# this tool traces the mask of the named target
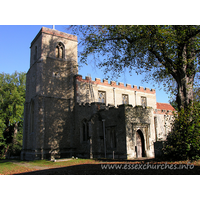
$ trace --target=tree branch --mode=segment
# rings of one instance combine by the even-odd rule
[[[155,56],[161,64],[167,68],[172,75],[174,77],[176,74],[177,69],[176,71],[172,66],[174,65],[172,61],[170,60],[172,59],[170,59],[163,54],[165,53],[161,53],[164,55],[160,56],[158,52],[154,50],[155,49],[151,46],[150,48],[149,46],[149,50],[154,56],[155,54]]]
[[[185,41],[187,41],[191,38],[199,34],[200,33],[200,29],[196,30],[195,30],[188,34],[187,33],[187,37],[186,37]]]

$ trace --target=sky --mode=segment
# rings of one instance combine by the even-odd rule
[[[0,73],[14,73],[15,71],[22,72],[27,72],[30,66],[30,44],[42,27],[52,28],[54,23],[56,30],[69,33],[66,29],[67,25],[92,24],[106,24],[127,25],[131,24],[135,25],[172,24],[176,25],[185,24],[199,24],[199,7],[194,5],[197,1],[191,0],[189,4],[182,4],[178,1],[170,0],[162,3],[157,0],[147,1],[149,0],[139,1],[133,1],[130,7],[130,2],[125,0],[123,3],[117,3],[114,5],[112,1],[102,0],[98,6],[91,0],[79,1],[81,0],[71,1],[59,1],[59,3],[50,4],[48,0],[41,1],[35,0],[33,4],[26,4],[24,0],[19,0],[17,1],[5,1],[1,3],[0,22]],[[138,75],[133,72],[131,77],[128,72],[124,72],[119,79],[113,81],[127,83],[133,85],[141,86],[156,90],[156,97],[158,102],[168,103],[169,99],[169,95],[164,91],[162,87],[159,90],[158,85],[153,86],[153,83],[142,83],[143,75]],[[89,65],[79,69],[79,73],[84,77],[91,74],[92,80],[100,77],[102,81],[104,77],[103,71],[95,67],[94,63],[90,63]]]
[[[16,71],[21,72],[27,72],[30,66],[30,45],[32,41],[42,27],[53,28],[53,25],[0,25],[0,73],[7,73],[11,74]],[[151,89],[156,89],[156,97],[158,102],[168,103],[169,99],[168,95],[163,89],[159,89],[155,84],[156,87],[153,86],[153,84],[142,82],[143,76],[141,75],[137,75],[133,71],[132,76],[127,72],[122,73],[120,78],[113,80],[115,81],[124,83],[124,85],[127,83],[132,85],[147,87]],[[78,73],[82,75],[84,79],[86,76],[91,75],[92,80],[95,80],[95,78],[99,78],[103,81],[104,76],[103,69],[99,69],[95,66],[93,62],[88,65],[80,68]],[[68,25],[55,25],[55,29],[59,31],[70,33],[67,29]],[[107,80],[111,81],[110,79]],[[79,42],[79,37],[78,40]]]

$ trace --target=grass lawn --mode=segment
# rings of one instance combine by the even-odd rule
[[[115,160],[109,160],[101,159],[103,160],[87,159],[68,159],[70,160],[59,162],[54,162],[46,160],[27,161],[13,160],[0,160],[0,175],[18,174],[25,175],[23,174],[32,175],[151,175],[186,174],[196,175],[200,174],[200,161],[191,162],[187,161],[168,162],[164,161],[146,160],[129,160],[125,161]]]
[[[76,165],[85,164],[93,164],[97,162],[95,160],[87,159],[72,159],[67,161],[61,162],[54,162],[47,160],[41,160],[29,161],[11,160],[0,160],[0,175],[6,175],[17,174],[34,171],[47,169],[64,167]]]
[[[27,167],[21,166],[18,165],[8,161],[9,162],[1,162],[0,160],[0,175],[15,174],[23,172],[27,172],[31,171],[31,169]]]

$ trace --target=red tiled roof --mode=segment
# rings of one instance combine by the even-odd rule
[[[168,110],[175,111],[175,110],[170,104],[166,103],[157,103],[157,109],[164,110]]]

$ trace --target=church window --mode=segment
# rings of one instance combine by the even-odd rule
[[[82,135],[83,141],[87,141],[89,138],[89,123],[88,125],[86,118],[84,121],[83,119],[82,130]]]
[[[122,104],[128,104],[128,95],[124,94],[122,94]]]
[[[106,135],[107,147],[109,148],[113,148],[111,149],[116,148],[116,132],[115,127],[108,127],[106,130]]]
[[[105,103],[106,103],[106,95],[105,91],[98,91],[98,102]]]
[[[147,106],[147,101],[146,97],[143,97],[142,95],[141,100],[141,105],[143,108]]]
[[[56,47],[55,52],[56,58],[58,58],[63,59],[64,57],[64,45],[60,42],[59,42]]]

